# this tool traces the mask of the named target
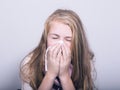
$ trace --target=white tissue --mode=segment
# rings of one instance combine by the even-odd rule
[[[61,40],[59,41],[57,42],[61,44],[65,43]]]
[[[46,51],[45,56],[45,71],[49,70],[47,68],[47,54],[48,50],[52,47],[50,46],[49,46]],[[58,43],[62,45],[63,44],[65,43],[61,40],[56,43]]]
[[[45,54],[45,71],[47,71],[47,54],[48,50],[52,47],[48,47]]]

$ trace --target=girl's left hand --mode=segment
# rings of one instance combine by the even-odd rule
[[[62,49],[62,51],[60,63],[60,69],[59,74],[59,78],[61,78],[65,76],[66,78],[66,76],[70,76],[69,73],[69,69],[71,62],[71,53],[70,48],[68,48],[64,43],[61,49]]]

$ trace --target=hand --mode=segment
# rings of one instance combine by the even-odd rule
[[[63,44],[62,49],[62,53],[60,63],[60,67],[59,78],[66,77],[66,76],[70,76],[69,73],[69,69],[71,62],[71,53],[70,48],[69,48]]]
[[[55,78],[56,78],[57,75],[58,77],[59,70],[59,66],[61,54],[61,48],[60,50],[61,46],[60,44],[57,44],[53,46],[48,50],[47,59],[47,65],[48,69],[47,74],[53,75],[51,76]]]

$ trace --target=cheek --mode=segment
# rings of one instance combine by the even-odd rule
[[[57,41],[50,39],[48,39],[47,42],[47,47],[55,45],[57,42]]]
[[[71,48],[71,42],[64,42],[67,47],[70,48]]]

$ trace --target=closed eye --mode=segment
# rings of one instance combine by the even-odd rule
[[[73,40],[69,40],[67,39],[65,40],[71,42]]]
[[[71,42],[72,40],[72,38],[71,37],[67,37],[65,38],[67,42],[68,41]]]
[[[58,39],[58,37],[52,37],[52,39]]]
[[[52,34],[50,35],[52,39],[58,39],[59,37],[60,36],[56,34]]]

